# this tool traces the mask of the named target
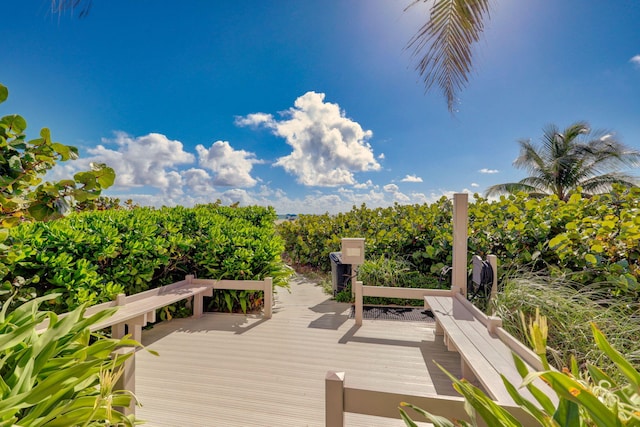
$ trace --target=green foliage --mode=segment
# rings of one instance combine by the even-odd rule
[[[493,312],[503,319],[504,328],[523,343],[529,340],[517,313],[523,313],[527,316],[532,316],[539,309],[540,313],[546,317],[548,325],[548,333],[546,357],[556,366],[569,366],[573,356],[581,363],[596,364],[615,379],[616,369],[592,343],[589,322],[596,322],[615,347],[625,355],[631,363],[640,368],[640,355],[638,341],[640,334],[640,302],[630,294],[613,296],[601,285],[582,286],[565,279],[520,272],[510,273],[504,281],[504,287],[493,302]]]
[[[47,302],[51,310],[61,313],[85,303],[92,305],[111,300],[119,293],[133,294],[158,286],[183,280],[186,274],[194,274],[198,277],[217,279],[240,279],[261,280],[266,277],[273,277],[275,286],[286,286],[288,270],[280,259],[283,248],[282,240],[274,233],[275,213],[272,208],[251,207],[245,208],[233,208],[215,205],[204,205],[189,209],[182,207],[155,209],[112,210],[77,213],[56,221],[44,223],[26,223],[11,229],[0,246],[0,280],[6,296],[19,287],[19,297],[26,301],[35,295],[58,294],[57,298]],[[216,304],[215,310],[234,310],[255,309],[262,301],[261,293],[229,292],[229,296]]]
[[[444,287],[450,287],[450,283],[442,284],[435,275],[421,273],[409,262],[402,259],[392,259],[382,256],[376,259],[368,260],[359,268],[357,279],[370,286],[402,287],[405,288],[427,288],[434,289]],[[424,302],[419,300],[392,298],[364,297],[363,304],[376,305],[404,305],[423,306]],[[350,299],[352,290],[348,289],[349,300]]]
[[[102,190],[111,186],[115,179],[115,171],[104,164],[92,164],[90,171],[78,172],[73,178],[56,182],[42,182],[42,177],[59,162],[76,159],[79,151],[74,147],[52,141],[49,129],[43,128],[40,132],[40,137],[32,140],[27,140],[25,133],[27,122],[23,117],[13,114],[0,118],[0,228],[12,227],[27,220],[46,221],[59,218],[69,211],[76,201],[88,206],[99,197]],[[8,89],[0,83],[0,104],[8,98]]]
[[[523,384],[535,398],[537,402],[531,402],[520,394],[516,386],[503,377],[504,384],[514,401],[522,408],[541,426],[557,427],[572,426],[578,427],[603,426],[640,426],[640,374],[607,340],[602,332],[593,323],[591,327],[596,345],[618,370],[624,382],[615,381],[596,366],[588,365],[581,372],[574,360],[570,370],[566,369],[562,372],[551,370],[529,373],[520,358],[514,354],[514,360],[523,379]],[[523,425],[480,390],[463,379],[459,380],[449,374],[455,389],[466,399],[468,416],[474,421],[477,416],[491,426],[515,427]],[[407,403],[401,403],[401,407],[410,407],[438,426],[447,427],[477,425],[475,421],[471,423],[439,417]],[[559,402],[556,407],[543,391],[535,387],[531,382],[538,377],[542,378],[559,398]],[[406,425],[411,427],[416,425],[404,410],[400,408],[401,415]]]
[[[133,417],[127,417],[115,410],[113,406],[128,407],[133,397],[126,391],[114,390],[115,381],[121,374],[120,367],[129,355],[112,357],[113,352],[122,347],[139,345],[136,341],[108,339],[90,333],[89,326],[113,315],[115,309],[106,310],[83,320],[84,306],[78,308],[62,318],[50,312],[39,311],[39,305],[50,302],[54,295],[32,300],[8,312],[9,304],[3,304],[0,314],[0,413],[0,426],[28,426],[33,427],[118,425],[133,426],[135,421]],[[36,326],[48,318],[49,322],[47,329],[40,333],[36,333]]]
[[[640,297],[640,246],[636,244],[640,236],[640,188],[615,187],[612,193],[586,198],[577,193],[564,202],[554,195],[535,200],[522,192],[493,202],[476,195],[469,205],[469,255],[497,254],[502,271],[526,265],[535,271],[545,271],[554,276],[570,275],[578,285],[596,282],[602,283],[612,295],[630,294]],[[329,253],[340,250],[340,238],[345,237],[365,237],[367,261],[382,257],[408,260],[419,272],[437,274],[444,265],[451,265],[452,241],[452,203],[443,198],[430,205],[415,205],[370,209],[365,206],[337,215],[300,215],[296,221],[288,221],[278,226],[278,231],[285,241],[286,253],[295,264],[307,265],[327,271],[330,267]]]

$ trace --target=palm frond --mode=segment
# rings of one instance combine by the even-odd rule
[[[580,183],[580,187],[582,187],[584,193],[590,195],[611,191],[613,185],[616,184],[629,188],[638,186],[638,180],[634,177],[629,175],[618,173],[610,173],[592,177],[592,178],[585,180]]]
[[[51,0],[50,5],[50,9],[52,14],[56,14],[60,15],[67,11],[71,11],[71,14],[77,13],[78,17],[82,18],[88,15],[90,10],[92,6],[92,0]]]
[[[457,92],[465,87],[468,82],[468,77],[472,69],[472,46],[479,40],[484,28],[484,21],[489,15],[489,0],[433,0],[433,4],[430,9],[429,19],[409,42],[407,48],[413,49],[413,56],[419,58],[416,69],[422,77],[427,91],[436,83],[443,92],[447,101],[449,111],[453,112]],[[415,0],[408,8],[422,0]]]
[[[520,140],[520,155],[514,162],[515,167],[525,169],[529,172],[530,176],[523,179],[517,185],[512,183],[496,185],[487,190],[487,195],[521,191],[526,191],[537,195],[547,193],[555,194],[564,201],[581,186],[585,194],[591,195],[611,191],[613,183],[629,187],[637,186],[637,178],[618,172],[626,166],[640,166],[640,152],[621,143],[610,132],[598,131],[592,132],[587,122],[580,121],[572,124],[561,131],[555,124],[544,127],[540,145],[535,144],[528,140]],[[527,185],[532,190],[526,190]]]
[[[486,196],[497,196],[503,194],[511,194],[516,193],[522,191],[530,193],[539,191],[538,189],[532,186],[524,184],[525,183],[512,183],[498,184],[490,187],[485,191]]]

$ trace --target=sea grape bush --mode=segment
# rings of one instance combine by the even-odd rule
[[[575,193],[566,203],[553,196],[540,199],[529,198],[525,193],[504,197],[492,202],[475,194],[469,204],[469,255],[497,254],[503,271],[512,268],[527,266],[535,271],[546,271],[553,275],[571,274],[573,280],[579,283],[605,282],[611,286],[611,293],[640,293],[638,282],[640,273],[640,188],[617,188],[612,193],[588,198]],[[277,227],[285,241],[286,253],[293,263],[307,265],[327,271],[330,267],[328,255],[333,251],[339,251],[341,237],[365,237],[367,259],[374,260],[382,256],[403,259],[413,264],[416,269],[425,273],[438,273],[443,266],[451,264],[452,242],[452,202],[444,197],[429,205],[395,205],[391,207],[370,209],[365,206],[355,207],[349,212],[336,215],[300,215],[298,220],[283,223]]]
[[[283,248],[282,240],[274,232],[275,213],[273,209],[260,207],[232,208],[214,204],[187,208],[182,207],[155,209],[143,208],[77,213],[56,221],[41,223],[26,223],[11,229],[6,239],[0,246],[0,282],[6,296],[20,287],[17,301],[51,293],[60,294],[57,298],[48,302],[50,311],[65,312],[84,303],[95,304],[111,300],[119,293],[131,294],[184,279],[186,274],[194,274],[198,277],[218,279],[249,279],[258,280],[273,276],[276,287],[286,285],[286,268],[280,258]],[[245,292],[242,298],[229,291],[234,304],[217,307],[232,310],[256,306],[262,299],[257,295]]]

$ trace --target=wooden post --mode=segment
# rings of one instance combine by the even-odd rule
[[[123,347],[113,352],[111,357],[117,357],[132,353],[129,357],[120,367],[122,374],[116,383],[115,390],[126,390],[135,395],[135,348],[131,347]],[[126,415],[135,414],[135,404],[136,406],[135,396],[132,396],[131,404],[127,407],[116,407],[115,409]]]
[[[111,326],[111,332],[112,338],[119,339],[124,338],[126,331],[125,327],[125,323],[119,323]],[[117,306],[124,306],[126,303],[126,294],[117,294],[115,301]]]
[[[467,244],[468,232],[468,195],[465,193],[454,193],[453,220],[453,239],[452,270],[452,287],[458,287],[462,290],[462,294],[466,297],[467,293],[467,252],[468,248]]]
[[[325,427],[344,427],[344,383],[345,373],[329,371],[325,378]]]
[[[355,281],[355,324],[361,327],[363,319],[363,283],[360,281]]]
[[[497,295],[498,289],[498,279],[497,260],[497,256],[493,255],[489,255],[488,254],[487,259],[493,271],[493,281],[490,296],[489,301],[493,300]]]
[[[269,319],[272,317],[273,293],[273,286],[271,277],[264,278],[264,318]]]

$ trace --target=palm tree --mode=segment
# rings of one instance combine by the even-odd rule
[[[626,167],[634,167],[640,165],[640,152],[632,149],[618,141],[612,134],[601,131],[592,133],[587,122],[576,122],[561,132],[556,125],[551,125],[544,129],[540,145],[533,144],[530,140],[519,140],[520,154],[513,163],[516,168],[527,170],[531,175],[515,183],[500,184],[489,187],[486,192],[487,196],[524,191],[535,197],[543,197],[554,193],[562,200],[568,200],[569,196],[581,186],[583,195],[589,196],[610,191],[614,183],[629,187],[637,186],[635,177],[619,172]]]
[[[469,74],[472,70],[472,46],[479,40],[484,28],[484,21],[489,17],[489,0],[414,0],[405,10],[420,2],[432,2],[428,20],[408,43],[407,48],[413,49],[413,56],[419,59],[416,69],[423,80],[427,91],[436,83],[443,92],[447,101],[449,112],[455,112],[456,93],[466,86]]]

